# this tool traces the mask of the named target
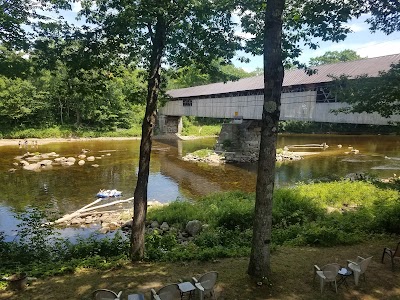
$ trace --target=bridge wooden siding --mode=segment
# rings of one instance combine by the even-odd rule
[[[344,103],[316,103],[316,91],[304,91],[306,92],[282,93],[281,102],[282,102],[280,120],[286,120],[309,121],[319,122],[342,123],[365,124],[386,125],[390,122],[400,122],[400,115],[392,116],[389,120],[376,113],[370,114],[364,113],[358,114],[345,114],[343,113],[335,114],[330,111],[346,106]],[[160,109],[161,114],[167,116],[190,116],[233,119],[239,116],[244,119],[255,120],[261,120],[262,116],[263,95],[250,95],[246,96],[236,96],[216,98],[201,98],[191,100],[192,106],[183,106],[183,100],[177,100],[169,101],[165,106]]]
[[[291,70],[286,72],[283,84],[283,92],[281,98],[281,120],[289,120],[342,123],[386,125],[392,122],[400,122],[400,115],[394,115],[387,119],[376,113],[346,114],[342,113],[334,114],[332,110],[348,106],[346,103],[339,102],[329,93],[329,86],[333,76],[347,75],[351,78],[366,74],[372,77],[377,77],[381,71],[388,71],[393,63],[400,63],[400,54],[384,56],[320,66],[316,67],[316,74],[309,76],[302,70]],[[163,107],[159,110],[161,123],[173,123],[180,127],[180,116],[190,116],[234,119],[239,117],[245,120],[261,120],[263,101],[263,75],[250,78],[244,78],[234,82],[218,83],[168,91],[172,99]],[[169,133],[173,131],[171,126]]]

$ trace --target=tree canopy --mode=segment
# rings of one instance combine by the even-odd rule
[[[47,20],[49,19],[44,12],[48,10],[56,11],[59,9],[70,9],[70,4],[68,0],[40,0],[36,1],[30,0],[0,0],[0,44],[7,47],[19,49],[23,48],[27,50],[29,38],[32,38],[33,31],[28,31],[26,25],[34,25],[35,22],[39,20]]]
[[[343,76],[335,80],[337,98],[341,101],[351,105],[334,111],[336,112],[353,113],[360,113],[364,112],[371,113],[375,112],[386,118],[390,117],[391,115],[400,114],[400,62],[391,66],[390,70],[381,72],[378,77],[369,77],[366,75],[360,76],[354,79]]]
[[[342,51],[329,51],[325,52],[322,56],[315,57],[310,59],[309,64],[311,66],[317,66],[327,64],[357,60],[362,58],[362,57],[358,55],[356,51],[348,49],[346,49]]]

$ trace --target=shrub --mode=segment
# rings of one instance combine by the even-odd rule
[[[295,224],[299,224],[301,225],[308,222],[315,221],[319,217],[323,217],[325,210],[320,203],[317,203],[311,199],[299,193],[297,188],[293,189],[286,188],[282,188],[277,190],[274,195],[273,216],[273,224],[276,226],[283,226],[283,227]]]

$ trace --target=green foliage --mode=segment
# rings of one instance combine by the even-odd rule
[[[166,222],[169,224],[176,225],[180,228],[184,228],[187,222],[194,219],[203,220],[202,212],[198,210],[194,203],[183,201],[173,201],[168,206],[164,207],[157,208],[153,208],[148,211],[148,215],[147,219],[151,220],[155,220],[159,222]]]
[[[32,207],[16,215],[21,222],[18,226],[17,238],[10,242],[5,242],[4,234],[0,232],[0,252],[2,259],[0,266],[0,273],[5,274],[10,274],[15,272],[16,270],[28,273],[32,276],[39,276],[56,275],[74,272],[75,269],[81,267],[108,268],[112,265],[115,265],[115,261],[121,259],[128,257],[129,241],[122,234],[118,232],[112,237],[102,237],[94,235],[84,239],[80,238],[73,243],[66,239],[58,237],[57,232],[54,227],[47,225],[43,225],[49,220],[47,215],[42,210]]]
[[[214,153],[214,151],[209,149],[199,149],[201,150],[197,150],[191,154],[195,156],[196,156],[200,158],[204,158]]]
[[[345,181],[313,184],[305,184],[299,185],[296,189],[299,196],[308,198],[321,207],[330,206],[339,208],[354,205],[361,205],[366,207],[370,207],[375,204],[384,202],[389,203],[394,203],[399,196],[397,191],[389,189],[380,189],[371,183],[360,181],[353,182],[346,180]]]
[[[42,125],[48,121],[49,121],[48,116],[49,105],[45,99],[46,93],[37,90],[32,82],[18,78],[14,79],[11,79],[4,76],[0,76],[0,124],[2,128],[23,127],[36,127]]]
[[[145,236],[146,240],[145,242],[146,248],[146,259],[151,260],[160,260],[164,257],[165,253],[173,251],[174,248],[177,248],[178,245],[176,237],[176,234],[170,232],[167,234],[161,235],[157,229],[150,233]]]
[[[240,192],[229,192],[229,193],[209,195],[193,202],[181,201],[175,201],[165,207],[149,210],[148,215],[148,219],[155,220],[159,222],[166,222],[170,224],[178,225],[179,228],[184,228],[188,221],[196,219],[216,227],[225,226],[229,227],[232,229],[238,226],[249,228],[251,227],[252,213],[254,202],[253,196]],[[235,219],[239,216],[244,219],[240,220]],[[247,221],[251,223],[245,225]]]
[[[216,72],[204,72],[198,67],[194,65],[188,66],[183,67],[177,70],[169,70],[167,75],[169,78],[167,88],[169,90],[196,86],[219,82],[225,82],[229,80],[239,80],[237,79],[253,76],[253,74],[247,72],[240,68],[235,67],[233,64],[222,64],[218,61],[212,63],[215,67]]]
[[[302,225],[316,220],[320,217],[324,216],[325,211],[323,207],[320,203],[314,201],[310,201],[311,197],[307,194],[306,195],[299,193],[299,189],[286,189],[282,188],[277,190],[274,195],[273,222],[274,226],[279,227],[284,227],[297,224]]]
[[[358,124],[331,123],[326,123],[303,121],[279,121],[279,132],[296,133],[358,133],[375,133],[379,134],[400,133],[400,130],[398,126],[390,125],[380,125]]]
[[[205,120],[201,118],[182,116],[182,123],[183,126],[182,131],[182,135],[187,136],[216,136],[220,133],[222,125],[222,121],[213,119],[209,120]]]
[[[329,51],[325,52],[322,56],[315,57],[310,59],[309,64],[309,65],[313,66],[317,66],[327,64],[357,60],[362,58],[362,57],[358,55],[356,51],[348,49],[344,49],[346,50],[338,51]]]
[[[339,100],[351,105],[341,109],[335,110],[335,112],[354,113],[360,113],[365,112],[370,113],[377,112],[382,116],[387,118],[400,113],[400,105],[398,100],[400,99],[399,83],[400,77],[400,63],[392,65],[390,69],[391,70],[380,72],[379,77],[369,77],[365,75],[350,79],[344,76],[335,79],[335,92]]]

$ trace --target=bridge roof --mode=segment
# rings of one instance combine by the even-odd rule
[[[285,75],[283,85],[285,87],[312,84],[323,83],[332,81],[331,75],[335,76],[346,75],[352,78],[366,74],[372,77],[378,76],[380,71],[385,71],[389,70],[391,64],[400,62],[400,53],[398,54],[390,55],[379,57],[362,59],[353,61],[323,65],[316,67],[317,73],[310,76],[306,74],[304,70],[291,70],[285,71]],[[221,94],[245,91],[260,90],[264,88],[263,75],[254,77],[244,78],[237,81],[232,81],[216,83],[186,88],[171,90],[167,92],[172,98],[181,98]]]

